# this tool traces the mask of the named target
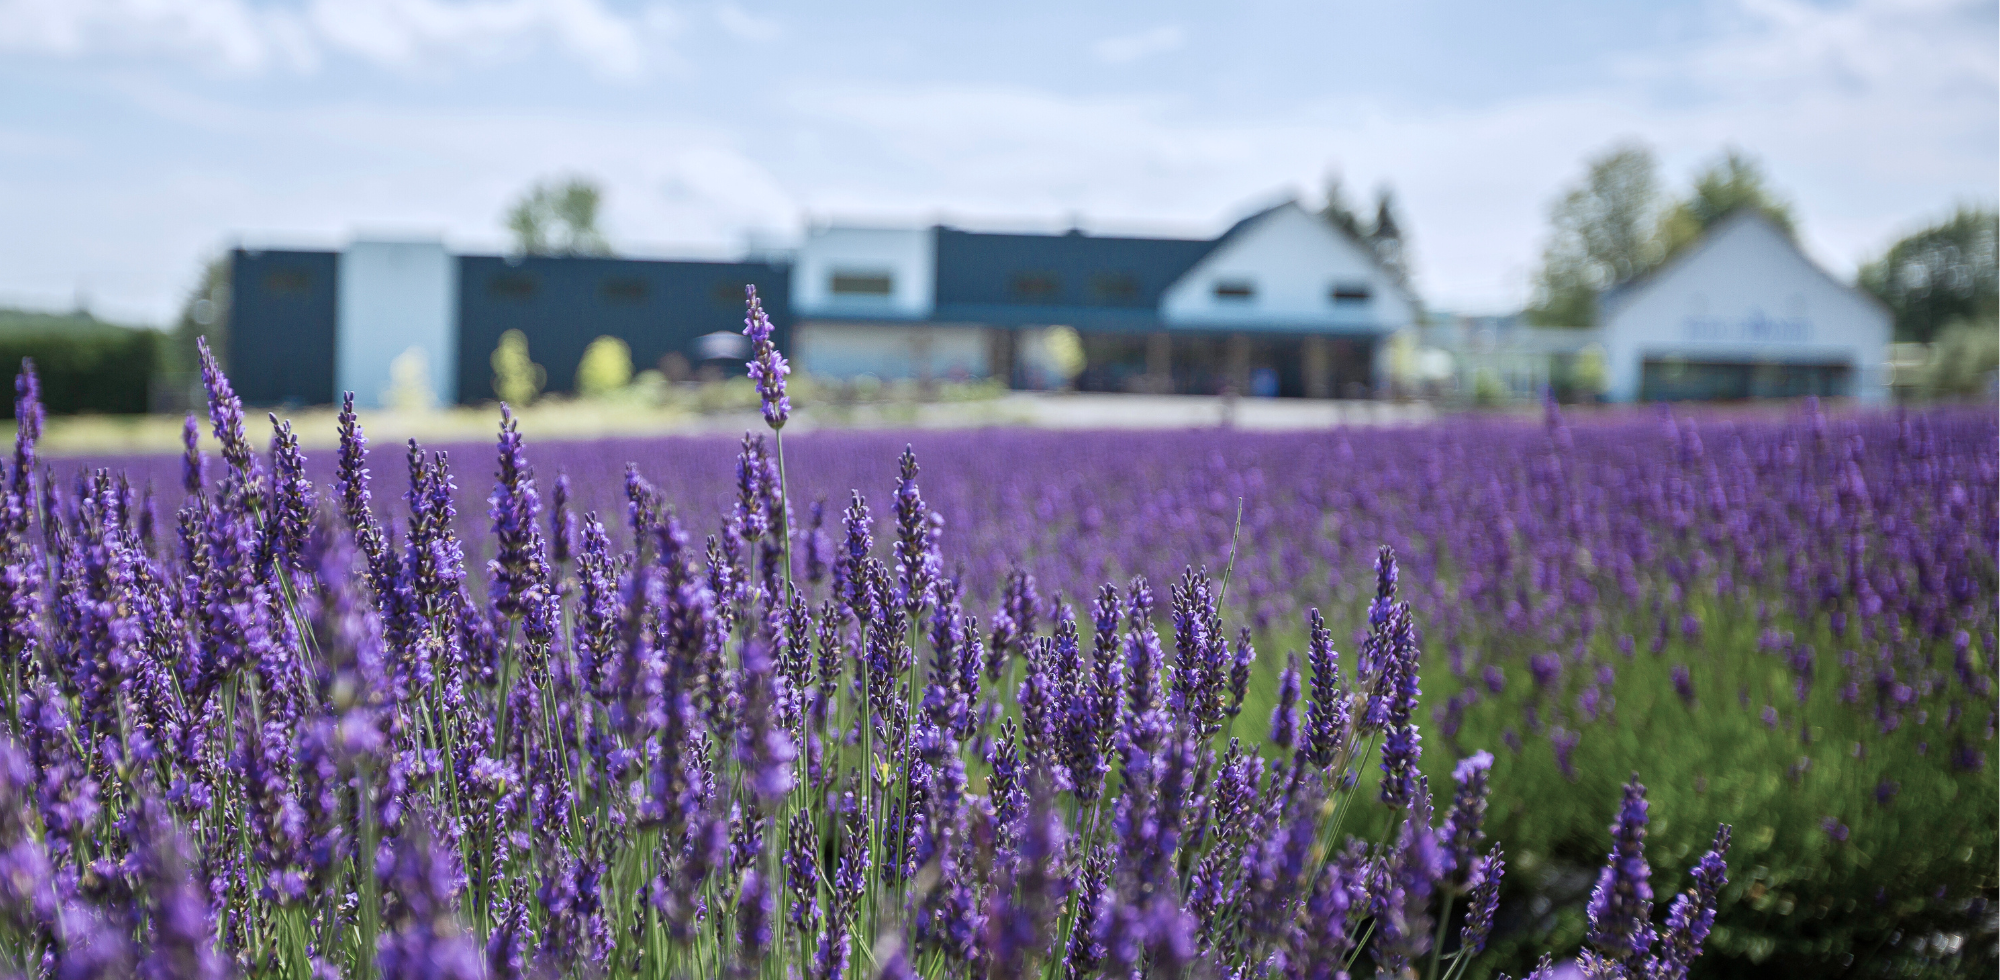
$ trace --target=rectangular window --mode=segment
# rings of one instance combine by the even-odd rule
[[[310,273],[300,269],[276,269],[267,273],[264,278],[264,284],[267,291],[275,294],[288,295],[302,294],[308,291],[311,285]]]
[[[1101,273],[1093,276],[1091,280],[1091,297],[1093,302],[1104,305],[1122,306],[1136,304],[1139,299],[1139,287],[1136,277],[1129,273]]]
[[[1247,301],[1253,299],[1255,295],[1255,288],[1253,283],[1248,280],[1219,280],[1214,286],[1214,295],[1217,300],[1238,301]]]
[[[893,291],[893,279],[890,273],[882,272],[834,271],[830,279],[830,292],[837,296],[868,297],[889,297]]]
[[[720,307],[740,310],[745,308],[747,296],[745,283],[733,280],[725,280],[715,284],[711,292],[712,300]]]
[[[649,291],[648,285],[644,280],[629,278],[615,278],[606,280],[601,287],[603,297],[608,302],[616,304],[636,304],[645,302]]]
[[[1016,302],[1035,303],[1053,303],[1058,299],[1061,291],[1060,279],[1052,272],[1024,272],[1015,274],[1010,281],[1010,295]]]
[[[1332,287],[1331,298],[1334,303],[1343,305],[1368,303],[1372,296],[1371,287],[1365,283],[1341,283]]]
[[[532,297],[535,291],[535,280],[529,276],[519,273],[507,273],[495,277],[489,284],[489,292],[496,297],[507,300],[524,301]]]

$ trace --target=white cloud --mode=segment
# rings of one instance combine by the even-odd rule
[[[1660,45],[1568,89],[1448,107],[1392,101],[1374,92],[1278,88],[1215,110],[1185,84],[1116,97],[1027,85],[945,83],[951,64],[902,65],[893,82],[864,65],[772,76],[781,89],[731,88],[722,101],[585,99],[589,111],[531,110],[500,100],[482,108],[298,98],[267,110],[218,96],[207,102],[152,75],[108,74],[95,86],[184,140],[0,119],[0,181],[37,192],[0,197],[0,224],[50,231],[0,248],[0,291],[64,297],[84,278],[98,295],[169,316],[200,254],[234,232],[305,245],[336,243],[358,226],[441,229],[459,247],[498,248],[500,211],[528,182],[551,173],[584,172],[604,181],[613,243],[649,254],[728,251],[746,229],[791,230],[804,206],[816,214],[925,220],[936,213],[1055,223],[1078,212],[1090,227],[1174,228],[1210,233],[1276,191],[1313,192],[1331,164],[1360,192],[1391,181],[1406,214],[1420,285],[1438,308],[1493,311],[1521,301],[1546,228],[1546,206],[1590,154],[1626,137],[1654,145],[1675,185],[1728,143],[1750,150],[1798,207],[1805,243],[1837,274],[1957,198],[1992,199],[2000,114],[1991,8],[1975,2],[1740,0],[1709,10],[1708,40]],[[554,49],[597,70],[653,70],[667,56],[661,38],[729,29],[717,6],[612,7],[609,0],[362,0],[352,21],[328,28],[316,6],[260,7],[233,0],[0,0],[0,50],[169,53],[243,71],[279,70],[315,59],[358,59],[397,67]],[[1109,46],[1109,57],[1144,57],[1156,29]],[[354,36],[364,22],[388,36]]]
[[[0,0],[0,48],[43,52],[71,56],[107,51],[116,53],[167,54],[235,71],[259,71],[277,62],[298,62],[303,53],[298,48],[294,17],[290,12],[258,10],[240,0]]]
[[[1106,38],[1092,44],[1092,52],[1099,60],[1111,65],[1125,65],[1155,55],[1172,52],[1182,47],[1186,39],[1184,30],[1177,25],[1164,25],[1143,32]]]
[[[162,55],[229,72],[258,73],[277,66],[306,71],[317,67],[325,54],[336,53],[386,67],[410,71],[470,57],[490,58],[551,47],[604,76],[631,77],[646,67],[649,40],[662,33],[662,8],[650,8],[634,18],[615,13],[601,0],[307,0],[305,6],[259,6],[247,0],[0,0],[0,48],[76,57],[104,53]]]
[[[1673,189],[1728,144],[1760,157],[1773,183],[1796,203],[1806,247],[1836,275],[1850,276],[1857,261],[1959,197],[1992,199],[1998,98],[1990,19],[1975,2],[1866,0],[1830,9],[1796,0],[1741,0],[1713,40],[1628,61],[1612,77],[1586,90],[1543,93],[1476,107],[1423,108],[1365,95],[1291,99],[1217,115],[1179,98],[1116,99],[1008,86],[856,87],[800,90],[794,108],[843,136],[842,150],[880,158],[823,175],[809,191],[814,208],[906,214],[941,207],[996,214],[1057,216],[1070,211],[1126,219],[1162,219],[1215,227],[1274,190],[1313,186],[1332,164],[1358,189],[1391,182],[1409,221],[1420,284],[1442,308],[1502,309],[1522,301],[1546,231],[1546,207],[1590,155],[1621,139],[1639,138],[1659,150]]]

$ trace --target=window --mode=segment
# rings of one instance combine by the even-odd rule
[[[1214,287],[1214,295],[1217,300],[1232,301],[1248,301],[1254,298],[1255,294],[1254,284],[1248,280],[1235,279],[1217,281]]]
[[[277,294],[290,295],[302,294],[308,291],[311,285],[311,277],[307,271],[299,269],[276,269],[267,273],[264,278],[264,284],[267,291]]]
[[[618,304],[635,304],[644,302],[649,292],[647,283],[643,280],[631,278],[615,278],[606,280],[601,287],[602,295],[607,302]]]
[[[1372,296],[1371,287],[1366,283],[1341,283],[1333,286],[1331,292],[1331,298],[1334,303],[1342,305],[1359,304],[1365,304],[1369,302]]]
[[[891,274],[883,272],[834,271],[830,277],[830,292],[837,296],[870,297],[889,297],[893,291],[893,279]]]
[[[1139,287],[1136,277],[1129,273],[1118,272],[1114,273],[1100,273],[1091,278],[1091,297],[1093,302],[1105,305],[1133,305],[1139,302]]]
[[[715,284],[711,292],[712,299],[720,307],[740,310],[745,308],[747,295],[745,282],[733,280],[725,280]]]
[[[517,273],[509,273],[496,276],[489,284],[489,292],[496,297],[507,300],[522,301],[531,298],[535,290],[535,280],[528,275]]]
[[[1010,283],[1010,294],[1014,301],[1032,303],[1054,303],[1058,298],[1061,291],[1060,279],[1052,272],[1025,272],[1015,274]]]

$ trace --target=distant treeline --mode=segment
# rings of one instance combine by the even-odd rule
[[[106,414],[132,414],[148,412],[150,387],[160,368],[168,334],[106,323],[84,313],[60,314],[0,309],[0,370],[10,377],[16,373],[22,358],[33,358],[40,381],[42,402],[51,414],[101,413]],[[14,401],[11,390],[0,397],[0,418],[13,419]]]

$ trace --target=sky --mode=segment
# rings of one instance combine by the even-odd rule
[[[1839,277],[1961,202],[1992,203],[2000,177],[2000,19],[1992,0],[1782,0],[1285,2],[1129,3],[1023,0],[1003,4],[686,2],[607,0],[0,0],[0,305],[69,309],[81,301],[100,316],[161,325],[173,319],[205,260],[232,246],[335,247],[357,237],[440,237],[461,252],[504,250],[503,211],[535,180],[577,174],[605,188],[604,231],[623,254],[728,258],[753,243],[795,242],[809,221],[1211,236],[1247,212],[1290,196],[1317,207],[1327,175],[1336,172],[1359,205],[1393,188],[1422,295],[1433,309],[1500,313],[1522,305],[1548,229],[1548,209],[1596,153],[1633,141],[1652,147],[1673,190],[1731,145],[1753,154],[1795,209],[1806,249]]]

